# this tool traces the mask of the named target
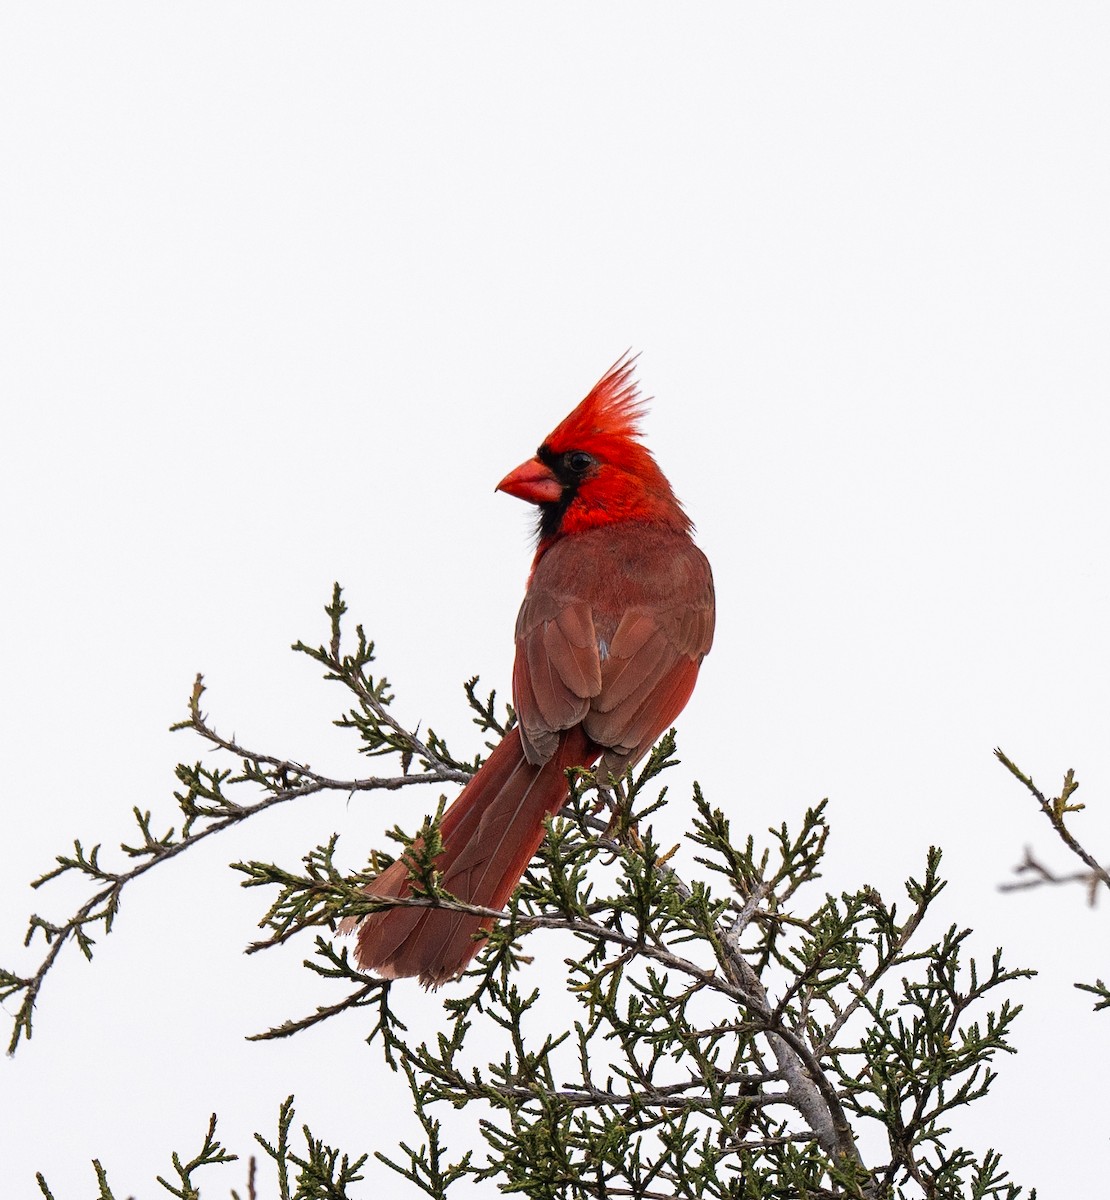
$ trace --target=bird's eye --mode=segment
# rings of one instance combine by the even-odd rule
[[[564,462],[571,472],[580,475],[584,473],[597,462],[593,456],[583,451],[572,451],[565,454]]]

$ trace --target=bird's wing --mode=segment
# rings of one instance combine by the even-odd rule
[[[583,723],[590,739],[606,749],[607,768],[617,770],[639,758],[679,715],[692,693],[702,659],[711,645],[713,630],[712,590],[703,596],[678,597],[672,604],[629,608],[620,620],[602,665],[602,687]]]
[[[513,675],[513,693],[526,754],[532,762],[545,762],[557,748],[559,732],[580,723],[589,709],[590,700],[599,694],[602,685],[601,666],[591,607],[587,601],[567,594],[530,588],[518,616],[516,631],[516,656]]]
[[[608,530],[567,540],[567,554],[557,545],[540,560],[518,617],[513,690],[526,753],[532,762],[547,761],[558,743],[558,733],[581,722],[590,740],[608,751],[609,767],[638,758],[677,716],[688,699],[713,635],[714,609],[712,578],[707,561],[688,537],[632,539],[626,531]]]

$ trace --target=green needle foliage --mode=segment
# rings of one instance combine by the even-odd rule
[[[303,1150],[291,1134],[295,1112],[291,1095],[280,1106],[276,1139],[271,1143],[259,1133],[254,1136],[264,1155],[277,1165],[277,1189],[275,1195],[281,1200],[341,1200],[350,1195],[349,1187],[363,1179],[362,1170],[368,1156],[364,1154],[355,1159],[315,1138],[307,1125],[302,1126]],[[176,1152],[171,1155],[173,1178],[158,1176],[156,1181],[165,1192],[181,1200],[202,1200],[196,1174],[202,1167],[239,1162],[238,1156],[226,1152],[215,1138],[217,1119],[213,1114],[199,1152],[185,1162]],[[256,1179],[257,1158],[250,1158],[247,1188],[243,1193],[231,1188],[231,1200],[257,1200]],[[112,1192],[105,1169],[95,1160],[93,1164],[99,1188],[96,1200],[125,1200]],[[56,1200],[43,1174],[35,1176],[44,1200]]]
[[[420,1144],[341,1151],[314,1137],[307,1127],[294,1139],[292,1097],[280,1107],[276,1138],[261,1138],[242,1197],[253,1199],[259,1161],[276,1181],[265,1193],[286,1200],[356,1200],[370,1152],[398,1175],[398,1194],[461,1197],[483,1179],[524,1197],[759,1198],[1034,1198],[1008,1177],[995,1150],[964,1147],[954,1133],[960,1110],[988,1095],[1002,1055],[1013,1052],[1014,985],[1032,972],[1006,967],[1000,950],[981,961],[969,952],[970,930],[944,922],[940,849],[932,848],[900,896],[886,898],[869,886],[833,895],[820,882],[831,839],[825,803],[808,810],[796,827],[740,834],[695,785],[685,846],[665,847],[653,836],[652,817],[672,801],[663,780],[676,761],[673,732],[662,739],[638,772],[613,782],[571,771],[571,796],[470,972],[444,990],[442,1025],[432,1040],[413,1039],[395,1009],[393,985],[360,971],[334,933],[339,922],[391,905],[444,905],[482,914],[443,891],[435,866],[442,807],[417,830],[393,834],[412,862],[413,895],[397,902],[367,897],[361,887],[393,859],[378,852],[354,875],[339,867],[334,835],[291,866],[255,861],[233,863],[245,887],[267,889],[269,901],[251,952],[304,936],[321,993],[318,1006],[254,1036],[286,1038],[327,1020],[368,1009],[358,1028],[380,1050],[382,1067],[405,1077],[421,1132]],[[109,868],[102,846],[75,845],[34,887],[66,873],[87,876],[95,894],[68,922],[32,916],[26,942],[46,945],[38,968],[26,975],[0,971],[0,995],[19,998],[10,1048],[31,1035],[34,1003],[61,948],[72,943],[91,958],[95,931],[111,933],[121,890],[161,861],[269,807],[327,790],[364,791],[464,782],[480,763],[456,758],[438,734],[407,729],[393,717],[390,682],[371,673],[375,648],[358,626],[348,652],[342,629],[346,608],[336,585],[326,644],[294,646],[344,689],[346,702],[337,724],[353,733],[367,757],[390,762],[394,773],[352,780],[331,778],[283,758],[254,752],[217,733],[199,707],[204,686],[198,677],[183,723],[233,766],[181,765],[178,822],[161,832],[149,813],[135,812],[138,836]],[[200,1196],[194,1175],[235,1161],[216,1141],[214,1116],[198,1154],[186,1161],[176,1154],[160,1186],[181,1199]],[[514,720],[471,680],[465,690],[475,724],[494,739]],[[473,1113],[473,1135],[463,1149],[448,1147],[439,1116],[449,1108]],[[1059,801],[1039,800],[1056,823],[1074,811],[1070,774]],[[101,1200],[113,1200],[106,1173],[95,1163]],[[1110,994],[1101,982],[1085,986],[1107,1008]],[[550,985],[560,963],[563,989]]]

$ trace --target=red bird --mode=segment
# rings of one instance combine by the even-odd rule
[[[489,908],[503,908],[544,837],[544,818],[560,810],[568,794],[567,768],[600,765],[600,777],[617,776],[642,757],[684,708],[714,634],[714,594],[710,566],[691,538],[692,525],[649,450],[639,440],[640,403],[628,360],[619,362],[545,440],[534,457],[504,477],[497,489],[539,506],[539,542],[516,629],[513,695],[518,721],[444,814],[440,827],[444,848],[437,861],[443,887],[462,901]],[[418,976],[425,986],[436,986],[460,974],[480,947],[491,920],[439,908],[399,907],[368,915],[359,926],[357,957],[362,967],[386,978]],[[411,892],[403,855],[365,888],[369,896],[402,897]]]

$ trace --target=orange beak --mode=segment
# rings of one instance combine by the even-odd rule
[[[514,469],[498,484],[496,489],[534,504],[553,503],[562,499],[563,487],[551,470],[537,458],[532,458]]]

